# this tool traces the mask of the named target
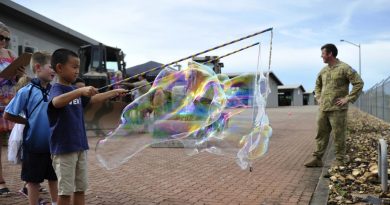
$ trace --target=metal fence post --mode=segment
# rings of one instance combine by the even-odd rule
[[[385,81],[383,81],[382,86],[382,106],[383,104],[382,110],[382,114],[383,118],[381,119],[385,120],[385,106],[386,108],[385,99],[385,91],[384,93],[385,85]]]
[[[386,193],[387,193],[388,189],[388,176],[387,171],[388,167],[387,154],[387,144],[385,140],[383,139],[379,139],[378,148],[378,176],[381,182],[381,187],[383,192]]]
[[[378,108],[377,99],[377,88],[379,83],[378,82],[375,86],[374,93],[374,97],[375,103],[373,107],[374,111],[373,114],[374,116],[378,116],[377,113],[377,106]]]

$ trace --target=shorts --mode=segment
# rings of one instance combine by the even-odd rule
[[[52,155],[53,161],[53,166],[58,178],[58,195],[65,195],[69,196],[76,192],[85,192],[88,186],[87,179],[87,151],[78,151],[80,152],[75,152],[63,154]]]
[[[52,161],[50,153],[32,153],[27,151],[23,151],[22,162],[21,179],[24,181],[34,183],[41,183],[46,179],[50,181],[56,181],[57,179],[55,172],[52,165]]]

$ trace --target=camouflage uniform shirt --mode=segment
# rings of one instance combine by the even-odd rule
[[[352,103],[356,101],[359,95],[362,90],[364,84],[361,78],[358,73],[347,64],[337,59],[337,63],[335,65],[331,66],[328,65],[323,68],[318,75],[316,82],[315,91],[316,99],[321,101],[320,106],[320,111],[332,111],[348,109],[348,103],[342,106],[335,105],[338,98],[343,98],[345,97],[349,100],[347,101]],[[349,82],[354,86],[349,94]]]

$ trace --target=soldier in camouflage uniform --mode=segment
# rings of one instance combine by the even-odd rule
[[[317,149],[313,154],[314,158],[305,164],[306,167],[322,167],[323,165],[322,159],[327,147],[331,131],[333,132],[336,158],[336,165],[342,165],[345,160],[345,141],[347,122],[347,117],[348,103],[352,103],[356,101],[363,88],[363,82],[359,74],[347,64],[336,58],[338,52],[336,46],[332,44],[327,44],[321,47],[323,62],[327,64],[320,72],[316,80],[315,93],[316,98],[320,106],[318,115],[317,124],[318,128],[316,138]],[[349,86],[350,82],[353,86],[352,90],[349,94]]]

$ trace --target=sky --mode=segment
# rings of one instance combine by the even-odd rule
[[[158,0],[151,1],[131,0],[60,0],[56,1],[46,0],[15,0],[15,2],[76,31],[107,45],[121,48],[126,55],[125,60],[128,67],[144,63],[151,60],[163,63],[168,63],[218,45],[271,27],[273,27],[272,52],[270,57],[270,32],[212,52],[206,55],[222,55],[259,41],[262,46],[251,48],[221,60],[225,66],[221,71],[226,73],[237,72],[253,72],[257,69],[267,70],[271,61],[270,68],[284,85],[302,84],[307,92],[314,89],[316,76],[325,65],[320,57],[322,44],[334,43],[339,49],[338,58],[352,66],[355,70],[359,71],[359,47],[339,40],[344,39],[361,46],[361,74],[365,84],[364,91],[390,76],[390,1],[386,0],[296,0],[292,1],[276,0],[271,1],[257,0]]]

